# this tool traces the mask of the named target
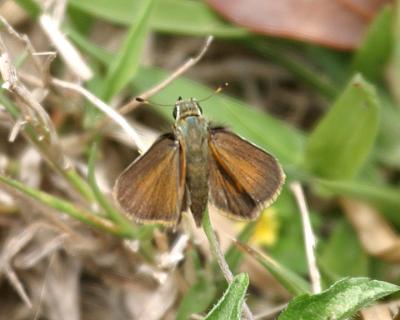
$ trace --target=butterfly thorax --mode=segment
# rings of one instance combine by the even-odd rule
[[[208,181],[209,177],[208,160],[208,128],[206,120],[199,114],[197,115],[188,115],[177,119],[175,127],[175,133],[179,141],[185,155],[186,175],[186,195],[185,199],[189,202],[191,211],[198,225],[201,223],[203,213],[206,208],[208,200]]]

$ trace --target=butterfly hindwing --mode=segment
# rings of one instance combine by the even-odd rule
[[[266,207],[272,203],[278,195],[285,178],[284,174],[277,160],[271,155],[233,133],[223,128],[209,129],[209,156],[210,178],[209,186],[210,192],[210,200],[213,205],[228,215],[241,219],[253,219],[257,217],[261,209]]]
[[[123,211],[132,219],[139,222],[144,222],[161,223],[166,225],[173,226],[179,222],[185,186],[185,163],[184,154],[181,152],[179,144],[172,133],[160,137],[147,152],[134,161],[118,178],[114,187],[114,195]]]

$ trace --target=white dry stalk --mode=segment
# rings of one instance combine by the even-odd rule
[[[71,71],[81,79],[86,81],[92,78],[93,72],[83,59],[78,51],[62,32],[61,32],[53,18],[46,14],[44,14],[39,17],[39,23],[42,29],[46,35],[53,44],[59,53],[61,57]]]
[[[67,5],[67,0],[57,0],[54,5],[53,13],[52,16],[58,28],[59,27],[60,27],[64,18]]]
[[[141,153],[145,150],[145,146],[138,134],[129,124],[124,117],[112,108],[89,91],[77,84],[53,78],[51,81],[52,84],[58,87],[74,91],[80,94],[84,97],[95,106],[107,115],[120,126],[121,126],[128,135],[134,142],[138,148]]]
[[[306,253],[307,260],[310,277],[311,281],[312,291],[315,295],[316,294],[321,292],[321,278],[319,270],[317,265],[315,253],[316,241],[312,228],[309,212],[301,184],[297,180],[289,185],[296,199],[298,206],[300,210],[302,220],[304,237]]]
[[[167,86],[173,81],[193,66],[199,61],[200,61],[207,51],[211,44],[213,40],[213,36],[208,36],[205,41],[199,52],[196,56],[192,57],[174,71],[165,79],[161,82],[138,96],[142,99],[146,100],[155,94],[163,89]],[[123,114],[125,114],[129,112],[142,103],[142,102],[138,101],[135,99],[125,105],[119,108],[118,111]]]
[[[170,252],[162,254],[160,257],[160,267],[165,268],[173,269],[184,257],[183,253],[185,249],[187,246],[189,240],[189,236],[186,234],[181,234],[175,242]]]

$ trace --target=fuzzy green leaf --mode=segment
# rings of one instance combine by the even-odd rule
[[[337,282],[332,286],[320,294],[312,295],[303,295],[296,298],[290,302],[288,306],[279,317],[278,320],[343,320],[348,318],[362,308],[385,296],[389,295],[395,292],[399,291],[400,287],[389,283],[365,278],[347,278]]]
[[[204,320],[224,320],[228,319],[233,320],[241,320],[242,307],[249,282],[249,278],[246,273],[242,273],[234,277],[233,282],[229,286],[222,297],[209,313]]]

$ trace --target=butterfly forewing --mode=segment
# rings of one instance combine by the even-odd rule
[[[213,205],[227,214],[242,219],[253,219],[257,217],[261,209],[266,207],[272,203],[278,195],[285,177],[279,164],[274,157],[252,144],[223,128],[210,129],[209,144],[209,150],[210,181],[209,184],[211,201]]]
[[[185,167],[184,154],[181,152],[179,144],[171,133],[160,137],[147,152],[131,164],[119,177],[116,182],[114,189],[114,195],[121,207],[129,217],[138,222],[146,222],[161,223],[172,226],[177,224],[179,220],[183,199],[185,180]]]

